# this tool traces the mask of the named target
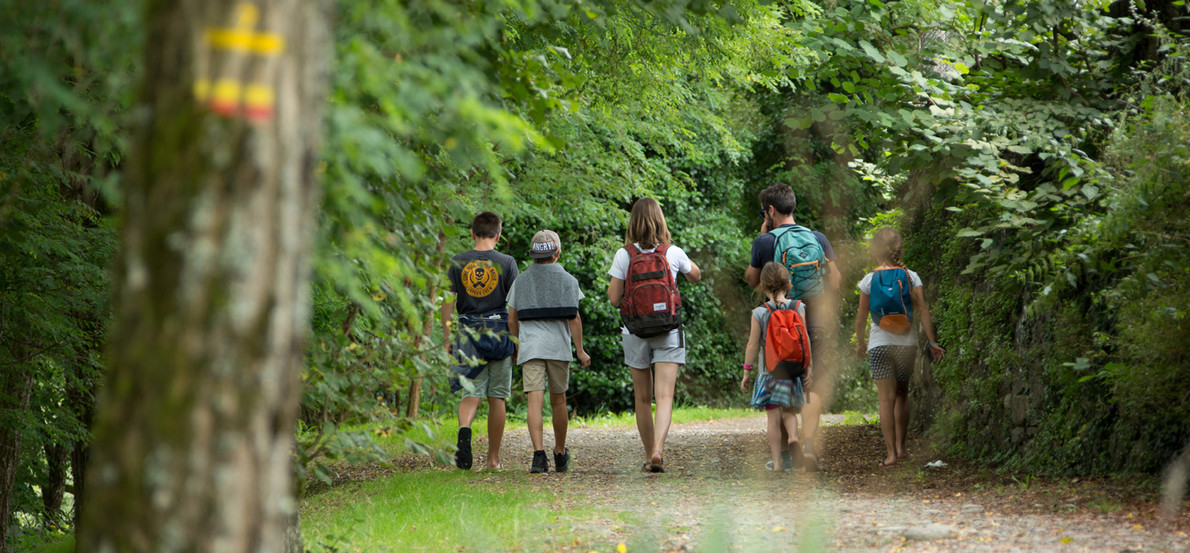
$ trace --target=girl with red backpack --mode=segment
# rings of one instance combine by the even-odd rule
[[[754,407],[763,407],[767,413],[767,437],[772,457],[772,471],[780,472],[801,464],[803,455],[798,436],[798,414],[805,403],[805,380],[811,376],[811,348],[805,324],[805,308],[803,302],[785,298],[791,287],[789,272],[781,263],[767,262],[760,272],[759,287],[768,301],[752,311],[750,336],[746,348],[740,390],[746,392],[751,372],[760,366],[751,402]],[[787,433],[790,458],[783,458],[782,425]]]
[[[653,198],[642,198],[633,205],[627,229],[626,244],[616,252],[609,274],[608,298],[612,305],[620,307],[623,324],[622,337],[625,363],[630,367],[633,381],[636,421],[645,452],[646,461],[642,467],[645,472],[664,472],[663,446],[671,423],[674,392],[678,368],[685,363],[685,338],[681,326],[681,300],[676,287],[677,273],[683,273],[689,282],[699,282],[701,270],[681,249],[673,245],[660,205]],[[655,419],[652,408],[654,396],[657,404]]]
[[[909,417],[908,396],[908,382],[917,357],[918,337],[912,322],[912,314],[916,310],[928,342],[927,349],[935,362],[943,361],[946,352],[938,343],[928,307],[925,301],[921,278],[902,264],[903,238],[899,231],[886,227],[877,231],[872,239],[871,252],[880,265],[864,277],[858,285],[860,297],[855,324],[857,356],[868,358],[877,387],[881,429],[886,449],[886,457],[877,463],[881,467],[889,467],[906,458],[905,443]],[[869,313],[872,317],[871,326],[865,334]]]

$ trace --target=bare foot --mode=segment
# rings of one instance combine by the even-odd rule
[[[649,463],[657,467],[663,467],[663,458],[659,450],[652,453],[649,459]]]

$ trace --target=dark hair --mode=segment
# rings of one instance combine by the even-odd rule
[[[656,200],[649,198],[642,198],[635,202],[632,208],[626,235],[626,244],[638,243],[645,250],[651,249],[661,244],[671,244],[671,238],[661,207]]]
[[[777,212],[783,215],[792,215],[796,208],[797,202],[795,193],[787,184],[781,183],[771,185],[759,194],[759,198],[762,209],[766,209],[770,205],[776,208]]]
[[[786,293],[791,287],[791,282],[790,275],[786,267],[780,263],[770,261],[765,264],[761,271],[760,276],[759,289],[765,294],[769,296],[775,296],[779,293]]]
[[[479,213],[475,216],[471,224],[471,231],[477,238],[495,238],[500,235],[502,227],[502,221],[498,215],[489,211]]]
[[[901,233],[895,229],[889,227],[885,227],[878,230],[874,235],[872,241],[872,248],[879,261],[887,263],[891,265],[900,265],[903,252],[903,239]]]

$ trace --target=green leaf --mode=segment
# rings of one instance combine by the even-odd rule
[[[859,45],[869,57],[878,63],[886,63],[886,60],[882,54],[870,43],[866,40],[860,40],[858,43]]]
[[[828,98],[833,102],[840,104],[845,104],[849,102],[849,98],[843,94],[833,93],[829,93]]]

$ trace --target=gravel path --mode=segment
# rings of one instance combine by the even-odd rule
[[[980,469],[951,464],[942,469],[925,469],[927,458],[912,455],[917,444],[910,444],[911,459],[901,467],[882,469],[875,466],[883,451],[876,426],[840,426],[841,416],[824,417],[821,470],[816,473],[771,474],[763,469],[767,456],[762,416],[675,425],[668,439],[664,475],[642,474],[643,450],[635,428],[571,428],[569,441],[573,457],[571,473],[526,476],[532,449],[523,425],[506,431],[504,462],[509,471],[476,475],[475,485],[500,485],[529,478],[531,493],[553,493],[560,514],[552,528],[542,529],[550,537],[546,549],[557,551],[617,550],[622,543],[626,551],[827,551],[850,552],[924,551],[953,552],[1190,552],[1190,507],[1171,523],[1154,519],[1152,502],[1119,486],[1089,481],[1001,482]],[[546,448],[552,448],[552,433],[546,428]],[[480,439],[474,449],[480,453],[487,447]]]

